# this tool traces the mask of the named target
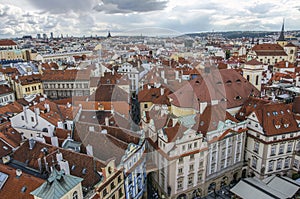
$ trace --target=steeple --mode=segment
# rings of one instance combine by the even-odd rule
[[[277,41],[285,41],[284,34],[284,18],[283,21],[281,32],[279,38],[278,37]]]
[[[108,35],[107,38],[111,38],[112,37],[110,31],[108,31]]]

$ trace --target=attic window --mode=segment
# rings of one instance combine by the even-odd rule
[[[221,85],[222,83],[223,82],[219,81],[215,84]]]
[[[244,113],[242,112],[240,112],[240,116],[244,116]]]
[[[233,99],[237,100],[241,100],[243,98],[241,96],[237,96]]]
[[[286,122],[284,125],[285,128],[288,128],[289,126],[288,122],[287,124]]]
[[[82,169],[82,174],[87,174],[87,169],[85,168]]]
[[[284,114],[284,112],[282,110],[280,111],[283,116]]]
[[[197,84],[201,83],[197,80],[197,81],[194,82]]]
[[[252,107],[256,108],[257,106],[257,104],[253,104],[255,105]]]
[[[4,151],[5,150],[8,150],[8,147],[7,146],[3,146]]]
[[[275,124],[275,128],[278,129],[282,126],[278,124]]]
[[[290,111],[291,110],[287,109],[287,112],[290,113]]]
[[[271,113],[267,112],[267,116],[270,116],[270,114]]]
[[[229,85],[233,83],[231,82],[233,81],[230,80],[226,81],[226,84],[230,84]]]
[[[278,115],[278,113],[279,112],[275,111],[273,113],[274,116]]]
[[[241,83],[241,81],[242,80],[238,79],[237,78],[236,83]]]
[[[74,171],[76,167],[76,165],[72,165],[71,170]]]
[[[203,126],[204,125],[204,121],[201,121],[200,124],[200,126]]]
[[[24,186],[21,188],[21,192],[24,193],[26,192],[27,188],[28,187]]]

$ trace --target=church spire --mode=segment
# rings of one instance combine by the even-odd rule
[[[282,28],[280,34],[280,35],[277,41],[285,41],[284,32],[284,18],[283,20]]]
[[[108,31],[108,35],[107,38],[111,38],[112,37],[110,31]]]

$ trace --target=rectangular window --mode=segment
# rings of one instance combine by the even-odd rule
[[[194,154],[191,154],[190,156],[190,160],[194,160]]]
[[[202,182],[202,178],[203,174],[204,173],[200,172],[198,174],[198,182]]]
[[[200,168],[203,167],[203,160],[199,162],[199,166]]]
[[[254,152],[259,153],[259,142],[255,141],[254,144]]]
[[[183,188],[182,184],[183,186],[183,182],[182,178],[180,179],[178,179],[177,182],[177,189],[182,189]]]
[[[194,165],[193,164],[189,166],[189,171],[193,171],[194,169]]]
[[[198,147],[197,146],[197,142],[194,142],[194,148]]]
[[[181,156],[179,159],[179,163],[183,163],[183,158]]]
[[[298,168],[299,162],[297,159],[294,159],[293,167],[296,168]]]
[[[24,116],[21,116],[21,119],[24,120]]]
[[[276,152],[276,145],[272,145],[271,148],[271,154],[269,155],[274,156]]]
[[[287,148],[287,153],[288,153],[292,151],[292,147],[293,143],[291,142],[289,142]]]
[[[256,169],[257,165],[257,158],[255,157],[253,157],[252,162],[252,167]]]
[[[289,168],[290,162],[290,158],[287,158],[285,159],[284,168]]]
[[[178,169],[178,174],[182,174],[183,173],[183,169],[181,168]]]
[[[280,144],[279,150],[279,154],[283,154],[284,150],[284,144]]]
[[[188,178],[188,184],[189,186],[193,185],[193,175],[190,175]]]
[[[277,165],[276,170],[280,170],[282,167],[282,159],[278,159],[280,160],[277,160]]]
[[[269,161],[269,165],[268,169],[269,173],[271,171],[273,171],[274,165],[274,161]]]
[[[148,104],[144,104],[144,107],[145,109],[148,108]]]
[[[107,195],[107,189],[105,188],[102,193],[103,195],[103,197]]]
[[[192,149],[192,144],[188,144],[188,148],[189,150]]]
[[[31,122],[34,122],[34,117],[31,117]]]

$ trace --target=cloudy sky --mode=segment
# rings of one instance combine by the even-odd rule
[[[48,33],[53,32],[55,36],[66,34],[75,36],[92,35],[106,36],[109,29],[113,35],[140,34],[146,35],[152,32],[161,32],[161,34],[170,34],[209,31],[252,30],[280,30],[283,18],[285,18],[286,30],[300,30],[300,5],[299,0],[265,0],[261,1],[237,0],[209,0],[211,1],[197,0],[0,0],[0,37],[13,37],[27,35],[31,35],[35,37],[37,33]]]

